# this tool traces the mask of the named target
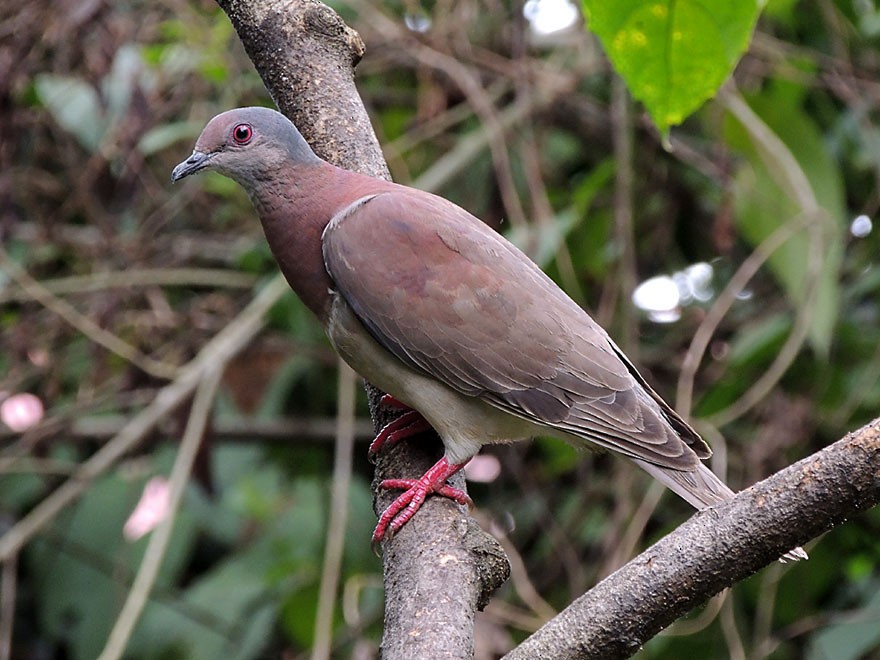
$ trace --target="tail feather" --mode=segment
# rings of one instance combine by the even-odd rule
[[[701,510],[734,497],[735,493],[726,485],[707,467],[699,462],[697,469],[684,471],[664,468],[639,459],[631,459],[638,465],[661,483],[681,497],[697,509]],[[798,547],[782,555],[780,561],[796,561],[809,558],[802,548]]]

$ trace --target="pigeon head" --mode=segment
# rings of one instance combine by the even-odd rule
[[[186,160],[175,167],[171,175],[172,183],[203,170],[213,170],[231,178],[251,190],[261,182],[272,179],[275,173],[285,164],[305,164],[321,162],[292,123],[283,115],[277,111],[261,107],[246,107],[223,112],[209,121],[198,138],[193,153]]]

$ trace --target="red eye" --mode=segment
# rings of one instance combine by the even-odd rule
[[[239,145],[246,145],[252,140],[253,134],[253,128],[248,124],[243,123],[235,126],[232,131],[232,137],[234,142]]]

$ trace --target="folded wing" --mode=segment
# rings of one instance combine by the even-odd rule
[[[510,413],[542,425],[572,434],[648,463],[688,471],[711,452],[704,442],[647,384],[601,328],[522,252],[463,209],[432,195],[408,189],[366,197],[334,217],[323,234],[324,262],[337,288],[377,342],[413,368],[428,374],[464,395],[479,397]]]

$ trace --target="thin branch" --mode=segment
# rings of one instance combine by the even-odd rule
[[[444,73],[467,97],[476,114],[484,126],[502,200],[510,222],[517,227],[525,226],[527,222],[515,185],[504,129],[499,120],[499,112],[477,76],[473,71],[459,60],[416,39],[404,30],[399,23],[390,19],[370,4],[365,2],[352,2],[366,21],[371,22],[376,30],[406,41],[408,47],[397,50],[395,54],[414,60],[424,67]]]
[[[519,152],[523,171],[532,202],[532,233],[539,235],[542,227],[557,232],[555,215],[541,170],[540,150],[534,134],[533,127],[529,126],[522,134]],[[586,304],[586,298],[578,278],[574,263],[564,235],[561,235],[555,250],[555,258],[562,284],[571,297],[582,306]],[[532,96],[527,92],[521,92],[519,98]],[[535,257],[534,248],[530,256]]]
[[[726,641],[730,660],[747,660],[747,656],[743,645],[742,640],[736,625],[733,599],[724,599],[721,609],[719,620],[721,625],[722,631]]]
[[[0,475],[9,474],[26,474],[59,475],[69,476],[75,473],[79,467],[78,463],[64,459],[42,458],[27,456],[22,456],[11,459],[0,459]]]
[[[163,380],[174,378],[178,370],[176,366],[159,361],[147,356],[114,334],[106,330],[87,317],[83,315],[67,302],[50,292],[9,257],[4,249],[0,248],[0,268],[8,274],[24,292],[28,296],[56,314],[91,340],[135,365],[147,373]]]
[[[311,654],[312,660],[327,660],[331,657],[334,610],[337,597],[345,539],[353,461],[356,390],[357,375],[340,358],[338,374],[337,431],[333,473],[331,479],[331,493],[327,534],[316,615],[314,642]]]
[[[613,215],[614,219],[615,242],[620,254],[616,279],[617,290],[625,302],[617,307],[620,345],[632,360],[638,361],[637,327],[632,317],[633,308],[629,299],[637,285],[637,264],[635,243],[633,199],[634,191],[633,158],[633,130],[631,118],[629,94],[625,83],[618,75],[612,78],[612,91],[611,114],[615,170]]]
[[[169,478],[170,489],[167,516],[152,533],[140,567],[121,611],[111,631],[106,644],[97,660],[117,660],[123,656],[126,646],[147,602],[149,595],[156,580],[172,535],[177,512],[194,464],[197,452],[205,433],[215,397],[222,375],[222,365],[212,365],[205,370],[198,386],[186,429]]]
[[[0,581],[0,660],[11,660],[12,640],[14,627],[17,584],[17,572],[18,554],[14,553],[2,561],[2,581]]]
[[[779,582],[783,574],[783,566],[777,563],[767,568],[761,578],[761,586],[753,623],[753,637],[751,646],[753,650],[751,657],[755,660],[760,660],[763,656],[757,653],[756,650],[764,647],[766,640],[770,638],[773,624],[773,617],[779,586]]]
[[[718,94],[718,100],[747,130],[760,156],[780,187],[800,208],[800,214],[768,237],[743,264],[714,305],[696,333],[684,362],[678,383],[677,402],[680,412],[687,416],[692,405],[693,381],[698,365],[715,329],[739,292],[753,276],[759,266],[797,230],[803,227],[808,228],[810,243],[804,300],[800,306],[791,332],[773,363],[751,387],[735,402],[712,416],[711,421],[718,425],[732,421],[762,400],[775,385],[793,361],[804,342],[816,310],[814,304],[822,271],[822,252],[824,227],[829,221],[827,213],[820,205],[808,178],[792,153],[785,144],[752,110],[731,84]]]
[[[428,120],[415,125],[397,138],[383,144],[383,151],[387,158],[398,158],[417,147],[422,143],[452,130],[452,127],[464,122],[472,116],[474,112],[470,104],[462,101]],[[503,96],[510,91],[511,84],[509,80],[502,78],[492,83],[485,91],[493,105],[498,103]]]
[[[486,516],[481,516],[480,521],[482,526],[492,529],[493,534],[507,555],[510,566],[510,580],[515,591],[521,600],[532,612],[542,622],[550,619],[558,613],[547,601],[543,599],[529,577],[526,565],[516,547],[512,544],[504,530],[493,524]]]
[[[475,130],[458,140],[455,147],[432,163],[414,182],[412,186],[429,191],[436,192],[451,179],[473,163],[496,135],[503,135],[495,132],[508,129],[543,107],[553,98],[549,95],[540,96],[536,94],[528,97],[519,99],[498,114],[497,125],[485,126],[483,130]]]
[[[667,628],[660,632],[660,636],[668,637],[690,636],[703,630],[714,622],[726,602],[733,601],[729,598],[730,590],[723,590],[723,591],[709,599],[696,617],[687,619],[683,618],[676,620]]]
[[[297,443],[329,446],[336,438],[336,421],[331,418],[303,418],[295,417],[264,419],[241,418],[218,419],[212,427],[212,438],[213,442],[276,443],[289,444],[294,437]],[[65,425],[58,425],[41,437],[41,442],[48,443],[55,437],[67,443],[75,443],[99,441],[103,444],[118,434],[130,420],[126,415],[108,414],[72,419]],[[27,461],[28,455],[21,453],[15,453],[8,456],[0,454],[0,473],[26,471],[18,461]],[[370,442],[374,437],[372,423],[367,419],[356,419],[354,425],[355,437],[358,442]],[[22,434],[6,430],[0,430],[0,446],[19,438]],[[68,422],[66,414],[62,421]]]
[[[730,83],[719,92],[718,100],[747,130],[766,165],[768,170],[787,194],[800,208],[804,214],[817,220],[825,213],[818,201],[808,178],[795,157],[782,140],[759,117]]]
[[[654,479],[645,494],[640,504],[631,517],[630,521],[620,539],[615,545],[612,551],[603,562],[599,575],[606,575],[616,569],[632,556],[636,548],[644,536],[644,532],[655,510],[667,489],[659,482]]]
[[[216,268],[159,268],[157,269],[132,269],[121,271],[110,271],[39,281],[40,285],[49,293],[56,296],[94,292],[111,289],[137,287],[163,286],[206,287],[246,289],[252,288],[257,279],[254,275],[238,271]],[[0,290],[0,304],[30,300],[33,296],[24,289],[20,287]]]
[[[676,408],[685,417],[689,417],[693,404],[693,392],[696,373],[710,343],[715,331],[740,294],[764,263],[797,232],[806,228],[809,220],[802,216],[791,220],[772,233],[745,259],[710,308],[697,329],[682,363],[677,385],[676,398]]]

